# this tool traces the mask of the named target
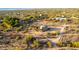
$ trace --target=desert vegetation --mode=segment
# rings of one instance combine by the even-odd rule
[[[18,10],[0,11],[0,49],[5,50],[47,50],[51,49],[52,50],[57,49],[62,50],[75,49],[79,49],[79,9],[67,9],[61,8],[63,9],[59,8],[49,8],[51,9],[45,8],[46,9],[42,8],[44,9],[32,9]]]

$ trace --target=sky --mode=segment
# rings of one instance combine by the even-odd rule
[[[27,8],[0,8],[0,11],[5,10],[23,10]]]
[[[18,10],[15,8],[0,8],[0,10]]]

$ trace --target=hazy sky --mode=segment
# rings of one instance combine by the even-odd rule
[[[1,12],[3,10],[24,10],[26,8],[0,8]]]

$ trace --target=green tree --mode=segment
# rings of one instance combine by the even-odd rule
[[[17,27],[19,24],[19,19],[17,18],[12,17],[8,16],[6,16],[3,20],[3,24],[9,28],[10,27]]]

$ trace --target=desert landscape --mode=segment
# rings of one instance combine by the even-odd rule
[[[0,50],[79,50],[79,9],[77,8],[34,8],[32,9],[23,9],[19,10],[21,9],[15,10],[1,10],[0,13]]]

